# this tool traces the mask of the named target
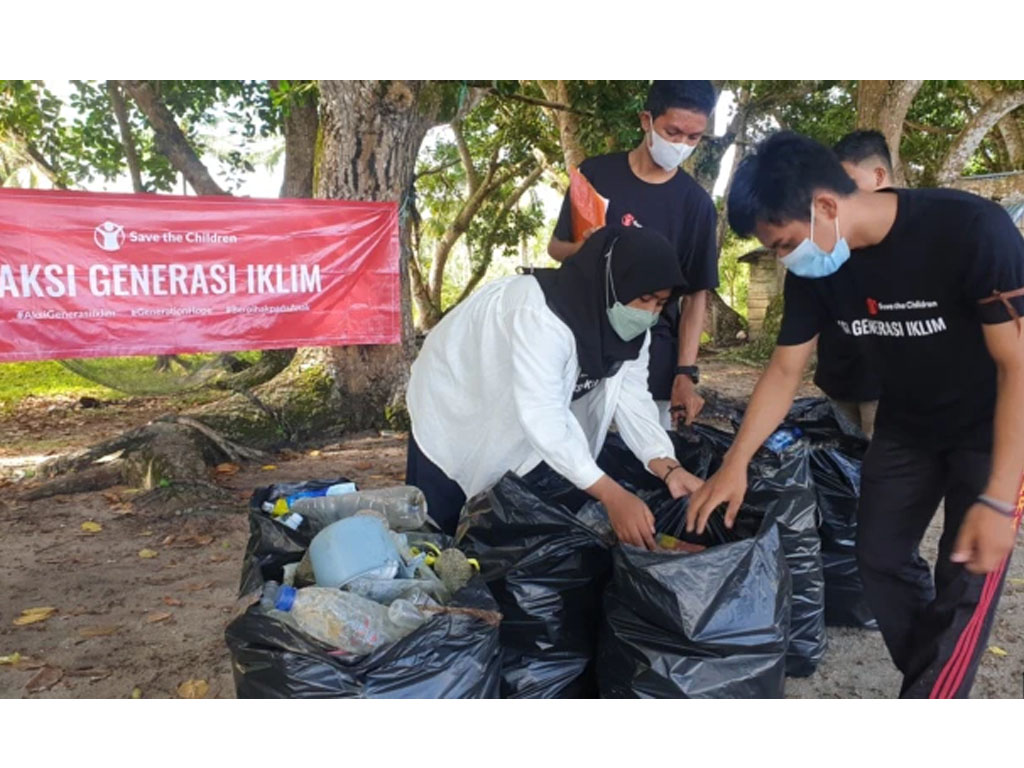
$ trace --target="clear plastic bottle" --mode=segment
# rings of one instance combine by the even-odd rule
[[[399,622],[392,620],[388,607],[343,590],[318,587],[308,587],[297,590],[283,585],[277,590],[276,609],[285,613],[299,629],[329,645],[355,655],[371,653],[378,648],[397,641],[415,629],[409,609],[417,610],[412,604],[396,608],[395,617]]]
[[[296,499],[289,509],[317,521],[319,528],[363,510],[371,510],[382,513],[393,530],[416,530],[422,527],[426,521],[428,509],[425,497],[419,489],[413,486],[399,486],[390,488],[360,491],[353,493]]]

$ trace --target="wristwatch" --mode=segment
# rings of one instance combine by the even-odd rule
[[[678,366],[675,370],[675,376],[683,375],[689,377],[695,385],[699,383],[699,368],[696,366]]]

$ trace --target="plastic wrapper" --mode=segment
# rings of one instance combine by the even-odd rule
[[[571,168],[570,173],[570,195],[573,242],[581,243],[587,230],[603,228],[606,222],[606,214],[608,206],[608,200],[599,194],[586,177],[577,168]]]
[[[497,698],[500,680],[499,630],[500,614],[482,579],[477,576],[440,608],[424,607],[429,619],[400,640],[362,656],[345,655],[261,609],[257,601],[265,580],[281,581],[284,564],[300,561],[316,530],[312,523],[293,532],[273,521],[260,508],[261,503],[282,487],[262,488],[254,493],[250,513],[250,536],[241,577],[240,602],[250,604],[226,627],[225,636],[231,655],[237,696],[243,698]],[[416,539],[431,542],[442,548],[454,545],[450,538],[439,534],[416,533]]]
[[[601,595],[610,571],[610,553],[606,540],[575,514],[582,499],[569,482],[544,467],[528,475],[529,482],[509,472],[492,489],[471,499],[464,510],[458,533],[459,548],[479,560],[482,576],[494,596],[504,617],[501,628],[502,666],[501,696],[511,698],[583,698],[597,695],[594,670]]]
[[[614,549],[614,577],[605,594],[598,666],[601,696],[611,698],[776,698],[784,695],[790,609],[791,583],[776,522],[756,509],[745,505],[732,529],[726,528],[720,512],[713,514],[703,535],[685,533],[686,498],[668,501],[654,511],[659,531],[707,549],[696,553],[651,552],[623,544]]]

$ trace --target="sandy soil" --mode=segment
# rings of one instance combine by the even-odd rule
[[[278,481],[348,476],[368,488],[400,483],[404,474],[405,439],[397,435],[364,435],[329,445],[313,445],[275,457],[273,467],[250,466],[214,478],[238,496],[238,514],[157,518],[140,516],[130,507],[131,490],[120,488],[29,503],[15,501],[15,492],[25,486],[10,479],[41,455],[83,447],[172,409],[166,401],[135,399],[96,409],[81,409],[75,399],[33,400],[0,420],[0,584],[0,658],[20,654],[17,664],[0,664],[0,696],[76,698],[116,697],[173,697],[187,692],[187,681],[203,681],[207,697],[235,696],[223,630],[233,613],[242,556],[248,533],[244,506],[253,488]],[[831,628],[829,653],[815,676],[788,682],[787,694],[796,697],[890,697],[898,691],[899,680],[877,632]],[[973,693],[975,697],[1021,697],[1024,669],[1024,544],[1019,544],[989,645],[1006,652],[986,652]],[[711,360],[704,363],[704,383],[729,397],[747,397],[759,371],[744,365]],[[18,627],[13,623],[25,609],[52,606],[55,610],[46,620]],[[933,557],[939,531],[933,528],[923,546],[926,556]],[[96,522],[103,528],[94,534],[82,530],[83,523]],[[808,384],[800,394],[819,394]],[[202,683],[191,687],[203,693]]]

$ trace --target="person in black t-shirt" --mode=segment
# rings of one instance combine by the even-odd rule
[[[827,324],[820,332],[817,349],[817,364],[814,382],[851,421],[870,439],[873,433],[881,385],[876,361],[871,356],[866,356],[853,339],[842,332],[837,326]],[[844,169],[862,191],[874,191],[892,186],[893,173],[890,153],[884,136],[879,131],[859,130],[846,135],[832,148]]]
[[[645,136],[634,150],[588,158],[578,168],[599,194],[608,199],[606,224],[652,228],[668,239],[676,249],[686,285],[682,311],[676,301],[667,305],[658,324],[651,331],[649,388],[659,408],[663,425],[670,429],[683,414],[688,425],[698,416],[705,402],[694,389],[700,377],[696,364],[708,293],[718,285],[717,214],[709,194],[678,166],[691,154],[705,131],[716,100],[711,81],[654,81],[639,119]],[[581,248],[582,242],[572,242],[572,216],[570,199],[567,193],[547,252],[557,261],[563,261]]]
[[[954,189],[859,191],[831,151],[810,139],[787,132],[769,138],[737,171],[728,200],[730,224],[741,236],[753,233],[786,262],[785,309],[776,351],[756,387],[741,428],[718,473],[695,494],[688,509],[688,526],[702,531],[712,510],[727,501],[726,522],[730,526],[744,497],[749,460],[786,415],[821,328],[831,324],[879,355],[882,385],[875,435],[863,464],[856,550],[865,593],[895,664],[904,674],[902,697],[964,697],[969,692],[990,627],[1024,505],[1021,481],[1024,464],[1024,335],[1020,315],[1024,310],[1024,240],[1000,205]],[[944,527],[933,577],[916,551],[923,533],[944,499]]]

